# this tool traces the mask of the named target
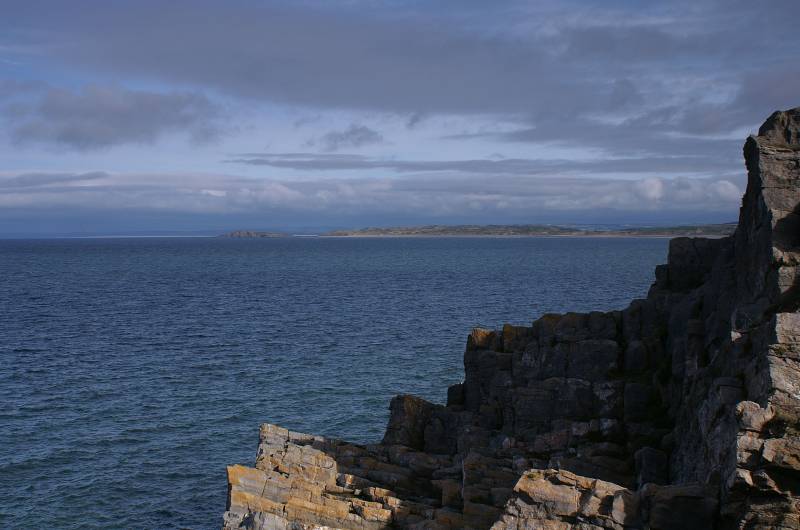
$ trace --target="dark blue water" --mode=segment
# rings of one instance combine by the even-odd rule
[[[666,239],[504,238],[401,238],[393,239],[139,239],[0,241],[0,528],[219,528],[226,495],[225,464],[253,462],[259,424],[268,420],[296,430],[371,442],[381,438],[391,395],[408,391],[442,403],[447,385],[461,381],[463,348],[467,334],[474,325],[497,326],[505,322],[528,323],[543,312],[623,308],[631,298],[643,296],[652,280],[654,266],[666,259]]]

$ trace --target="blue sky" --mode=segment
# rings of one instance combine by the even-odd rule
[[[427,223],[685,223],[735,220],[745,180],[740,145],[773,110],[800,105],[799,1],[555,2],[400,1],[54,2],[4,0],[0,20],[0,234],[129,233],[152,231],[214,231],[232,229],[303,229]]]

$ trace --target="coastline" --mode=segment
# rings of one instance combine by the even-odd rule
[[[410,238],[513,238],[517,239],[528,238],[583,238],[587,239],[634,238],[669,239],[684,237],[700,237],[712,239],[717,239],[728,237],[727,235],[713,234],[688,234],[684,235],[650,234],[599,234],[533,234],[529,235],[511,234],[507,235],[499,234],[396,234],[389,235],[367,234],[339,235],[321,235],[315,237],[324,238],[330,238],[349,239],[360,238],[369,239]]]
[[[683,237],[702,237],[717,238],[729,236],[735,232],[736,223],[717,223],[715,224],[696,224],[672,226],[594,226],[590,225],[580,226],[541,225],[529,224],[507,225],[435,225],[401,226],[380,228],[374,227],[332,230],[309,234],[288,233],[284,232],[251,230],[237,230],[219,235],[225,238],[255,238],[259,239],[289,237],[368,237],[372,238],[385,237],[604,237],[660,237],[664,238]]]

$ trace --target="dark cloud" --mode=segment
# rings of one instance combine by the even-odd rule
[[[628,79],[633,89],[649,96],[646,105],[657,105],[675,89],[674,80],[704,81],[691,90],[706,93],[718,84],[739,85],[752,64],[768,72],[797,67],[793,58],[796,29],[788,22],[800,14],[797,2],[781,1],[763,3],[678,1],[659,7],[636,4],[594,5],[588,2],[540,3],[501,3],[458,10],[462,16],[454,18],[452,10],[390,3],[332,5],[240,2],[186,4],[144,1],[124,6],[99,1],[77,13],[58,2],[47,7],[53,13],[46,21],[37,15],[45,9],[36,2],[8,7],[14,27],[44,27],[60,45],[54,53],[71,64],[117,73],[144,75],[210,86],[241,96],[311,105],[421,112],[497,112],[556,111],[566,116],[578,111],[605,111],[607,102],[619,97],[618,79]],[[773,108],[773,101],[752,102],[764,113]],[[660,87],[649,81],[660,75]]]
[[[775,109],[797,104],[800,70],[795,51],[800,41],[794,22],[800,15],[800,1],[778,0],[766,4],[732,0],[677,1],[666,4],[571,2],[511,2],[427,5],[415,3],[226,2],[170,3],[147,1],[125,4],[91,1],[78,11],[63,2],[9,1],[1,26],[29,47],[39,45],[61,63],[111,77],[131,76],[196,86],[255,101],[281,102],[324,109],[343,108],[396,112],[411,116],[407,126],[414,127],[420,117],[444,113],[493,115],[522,124],[520,132],[498,136],[512,141],[562,143],[600,148],[615,156],[630,151],[658,156],[738,156],[738,146],[718,139],[741,128],[754,128]],[[208,102],[185,94],[162,106],[150,102],[153,112],[130,112],[137,117],[163,114],[160,125],[133,120],[132,131],[120,126],[109,132],[100,118],[64,124],[42,119],[18,126],[16,138],[53,141],[86,148],[123,141],[150,141],[162,128],[187,128],[202,136]],[[337,150],[379,141],[379,133],[356,125],[318,139],[324,149]]]
[[[81,150],[93,150],[126,143],[151,144],[163,134],[175,132],[186,133],[195,141],[203,141],[213,138],[219,131],[217,123],[219,108],[203,95],[192,92],[177,92],[161,93],[131,90],[119,87],[88,86],[79,91],[50,88],[23,101],[15,101],[6,105],[2,111],[9,124],[8,132],[13,142],[21,144],[48,144]]]
[[[408,118],[406,122],[406,129],[413,129],[425,120],[426,116],[424,113],[418,112],[413,112]]]
[[[554,86],[531,70],[543,62],[543,54],[530,45],[467,32],[402,12],[393,13],[365,5],[320,7],[305,3],[297,4],[236,2],[223,4],[204,2],[197,4],[143,2],[124,6],[99,2],[76,13],[56,3],[49,6],[50,15],[46,21],[39,17],[36,7],[18,6],[15,28],[26,22],[36,27],[46,26],[51,38],[65,42],[53,53],[71,65],[117,74],[140,75],[216,88],[240,97],[317,106],[419,111],[440,111],[511,110],[528,100],[536,86]],[[109,28],[101,33],[94,28]]]
[[[580,116],[566,122],[558,119],[543,119],[538,121],[534,127],[507,132],[484,132],[479,134],[452,137],[492,138],[512,142],[547,144],[577,148],[598,149],[607,156],[618,157],[632,157],[653,159],[655,168],[659,159],[689,160],[693,157],[700,157],[721,168],[741,167],[741,149],[743,137],[741,133],[730,139],[709,134],[703,135],[696,131],[702,127],[697,120],[714,120],[721,114],[713,113],[702,118],[698,107],[689,124],[684,124],[684,129],[679,132],[675,124],[687,118],[685,112],[674,109],[657,109],[617,123],[608,123]],[[769,115],[765,115],[754,123],[762,121]],[[720,134],[715,125],[714,132]]]
[[[384,140],[383,136],[375,130],[360,124],[352,124],[344,130],[328,132],[318,139],[311,141],[310,144],[315,145],[319,144],[324,151],[337,151],[343,148],[358,148],[363,146],[382,143]]]

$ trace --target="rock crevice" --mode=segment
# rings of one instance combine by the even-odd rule
[[[621,311],[544,315],[529,326],[504,326],[502,330],[475,329],[469,336],[464,357],[465,381],[448,389],[446,406],[405,395],[393,398],[389,423],[382,443],[367,446],[291,432],[270,424],[262,425],[255,467],[232,466],[228,468],[229,498],[224,520],[225,529],[388,528],[491,528],[496,529],[565,528],[800,528],[800,274],[800,109],[774,113],[743,148],[749,177],[735,234],[721,239],[679,238],[670,241],[668,263],[658,267],[649,295]]]

